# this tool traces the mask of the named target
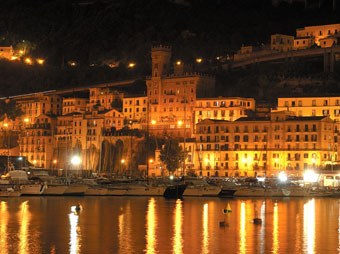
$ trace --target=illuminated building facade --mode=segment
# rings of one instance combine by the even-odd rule
[[[292,50],[294,46],[294,36],[279,34],[273,34],[275,35],[271,35],[271,50],[279,51],[280,52],[284,52]]]
[[[140,95],[142,96],[125,96],[123,99],[123,108],[124,120],[128,122],[135,123],[144,123],[144,127],[146,121],[147,115],[148,101],[148,97],[144,95]]]
[[[225,120],[232,121],[236,120],[242,117],[247,117],[247,111],[255,111],[255,100],[252,98],[228,97],[225,98],[221,97],[216,98],[203,98],[205,99],[200,98],[196,100],[194,111],[195,119],[195,124],[205,119]]]
[[[278,103],[277,110],[271,110],[274,111],[287,111],[294,112],[296,116],[329,116],[332,120],[339,121],[340,119],[340,97],[294,97],[290,98],[278,98]]]
[[[183,136],[190,137],[193,133],[194,116],[193,112],[197,98],[210,97],[214,94],[215,78],[196,73],[190,73],[184,72],[185,66],[181,61],[177,61],[174,68],[175,74],[170,74],[171,47],[158,46],[151,49],[152,65],[152,76],[146,78],[147,89],[149,118],[148,125],[150,132],[156,135],[164,135]]]
[[[288,175],[295,176],[302,176],[305,169],[317,169],[325,167],[328,164],[337,160],[337,143],[334,139],[334,122],[328,117],[295,117],[286,112],[272,113],[271,118],[256,119],[246,118],[241,118],[233,122],[218,120],[204,120],[197,124],[196,131],[196,150],[197,154],[195,164],[196,174],[203,176],[255,176],[260,173],[264,173],[268,176],[272,175],[276,175],[281,171],[285,171]]]
[[[10,60],[11,60],[14,55],[13,47],[11,46],[7,46],[9,47],[0,47],[0,58],[4,58]]]
[[[311,26],[303,27],[305,28],[300,28],[296,29],[296,39],[303,38],[310,39],[314,42],[312,43],[318,46],[322,46],[319,40],[330,37],[334,37],[338,38],[339,36],[340,28],[340,24],[328,24],[330,25]]]
[[[29,124],[22,133],[20,137],[20,155],[27,157],[30,162],[39,167],[45,167],[50,168],[52,164],[52,159],[54,144],[53,133],[56,122],[56,118],[42,114],[38,117],[36,117],[34,124]]]
[[[62,107],[62,114],[64,115],[69,114],[75,112],[80,112],[85,113],[86,109],[86,106],[88,102],[88,99],[84,98],[63,98]]]
[[[89,88],[89,102],[87,106],[89,112],[95,106],[100,106],[105,108],[103,109],[110,109],[114,107],[116,105],[121,103],[123,99],[124,95],[123,93],[120,93],[116,90],[111,89],[113,88],[104,88],[97,87],[93,88]]]

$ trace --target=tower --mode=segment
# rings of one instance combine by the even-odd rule
[[[171,48],[172,47],[159,45],[160,46],[153,46],[151,50],[152,66],[152,78],[157,77],[162,77],[163,74],[169,73],[170,69],[171,49]]]

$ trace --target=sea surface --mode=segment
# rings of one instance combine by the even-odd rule
[[[339,199],[331,198],[298,198],[256,199],[240,198],[230,199],[193,197],[174,200],[168,200],[162,197],[21,197],[17,198],[0,198],[0,254],[17,253],[21,254],[56,253],[80,253],[84,254],[109,253],[235,253],[340,253],[340,210]],[[251,222],[254,216],[263,220],[260,226]],[[72,211],[79,202],[82,208],[78,213]],[[222,213],[229,203],[232,213]],[[223,222],[227,226],[221,227],[219,222]]]

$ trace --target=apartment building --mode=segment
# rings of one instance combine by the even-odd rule
[[[203,176],[255,176],[260,173],[264,173],[268,176],[275,176],[281,171],[285,171],[288,175],[295,176],[302,176],[305,169],[317,169],[325,167],[328,164],[337,161],[337,143],[334,137],[334,122],[328,117],[298,117],[292,116],[287,112],[280,112],[278,113],[272,113],[271,118],[254,119],[250,118],[241,118],[233,122],[207,119],[197,123],[196,145],[197,157],[196,155],[195,167],[197,174]]]
[[[52,163],[54,143],[54,127],[56,124],[56,117],[42,114],[35,118],[35,122],[27,126],[20,136],[20,155],[27,157],[27,159],[37,167],[50,168],[52,167]]]
[[[286,110],[287,111],[294,112],[296,116],[329,116],[332,120],[339,121],[340,119],[340,97],[293,97],[291,98],[278,98],[278,102],[277,109],[271,111],[282,111]]]
[[[147,116],[148,104],[148,97],[144,95],[129,95],[131,96],[126,95],[123,99],[123,108],[124,120],[125,120],[132,123],[135,122],[140,123],[144,123],[145,126],[145,124]]]
[[[246,117],[248,111],[255,111],[255,100],[252,98],[230,97],[220,97],[216,98],[197,98],[194,109],[194,116],[195,116],[194,120],[195,124],[205,119],[225,120],[229,121],[233,121],[238,119],[242,117]]]
[[[321,46],[320,44],[320,40],[329,37],[334,37],[338,38],[339,36],[340,28],[340,24],[328,24],[330,25],[311,26],[307,26],[303,28],[297,28],[296,31],[296,38],[309,38],[313,39],[313,41],[317,46]]]
[[[107,87],[103,88],[99,87],[89,88],[89,102],[87,106],[89,112],[95,106],[100,106],[104,108],[105,109],[109,109],[114,108],[112,107],[118,105],[122,102],[124,95],[124,94],[117,91],[117,90]]]
[[[88,104],[88,99],[84,98],[63,98],[62,101],[62,114],[64,115],[69,114],[74,112],[78,112],[85,113],[86,109],[86,105]]]

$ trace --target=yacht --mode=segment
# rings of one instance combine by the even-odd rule
[[[207,183],[207,182],[202,179],[198,178],[188,178],[190,179],[185,179],[184,181],[187,185],[184,191],[183,196],[218,196],[221,192],[222,188],[216,185]]]
[[[83,183],[87,185],[88,187],[84,194],[86,196],[103,196],[108,194],[108,188],[101,185],[97,183],[98,182],[94,179],[83,179]]]

